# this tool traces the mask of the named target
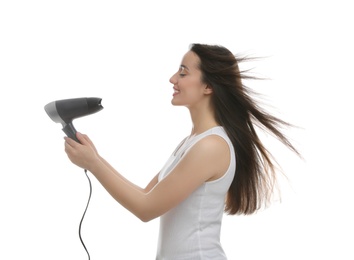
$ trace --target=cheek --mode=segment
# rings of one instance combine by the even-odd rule
[[[199,101],[203,98],[203,94],[199,87],[195,86],[190,86],[190,87],[184,94],[183,92],[183,96],[182,96],[185,101],[190,104],[195,103]]]

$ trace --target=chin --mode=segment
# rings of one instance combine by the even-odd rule
[[[184,106],[184,104],[174,101],[176,100],[171,100],[171,104],[174,106]]]
[[[177,100],[173,99],[171,100],[171,104],[175,106],[179,106],[181,104],[177,104],[179,103],[175,101]]]

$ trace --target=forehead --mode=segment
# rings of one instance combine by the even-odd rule
[[[192,51],[188,51],[183,57],[181,64],[189,69],[198,69],[200,60],[198,56],[193,52]]]

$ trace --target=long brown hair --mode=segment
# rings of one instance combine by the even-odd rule
[[[251,96],[253,92],[243,84],[242,79],[247,78],[254,78],[243,73],[239,70],[238,62],[243,62],[246,58],[238,58],[223,46],[216,45],[196,44],[191,44],[190,49],[199,57],[200,61],[199,68],[202,73],[202,81],[210,86],[213,90],[212,101],[217,122],[224,128],[232,142],[235,152],[237,162],[235,175],[232,183],[228,191],[225,208],[225,212],[231,215],[240,214],[251,214],[255,212],[269,201],[273,192],[273,188],[276,180],[275,171],[275,160],[259,139],[255,127],[256,126],[271,133],[279,140],[298,155],[300,154],[279,129],[283,126],[291,126],[290,124],[264,111],[255,101]]]

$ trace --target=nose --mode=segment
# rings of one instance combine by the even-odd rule
[[[172,75],[169,81],[170,83],[175,85],[177,83],[177,79],[176,74],[178,73],[176,73]]]

